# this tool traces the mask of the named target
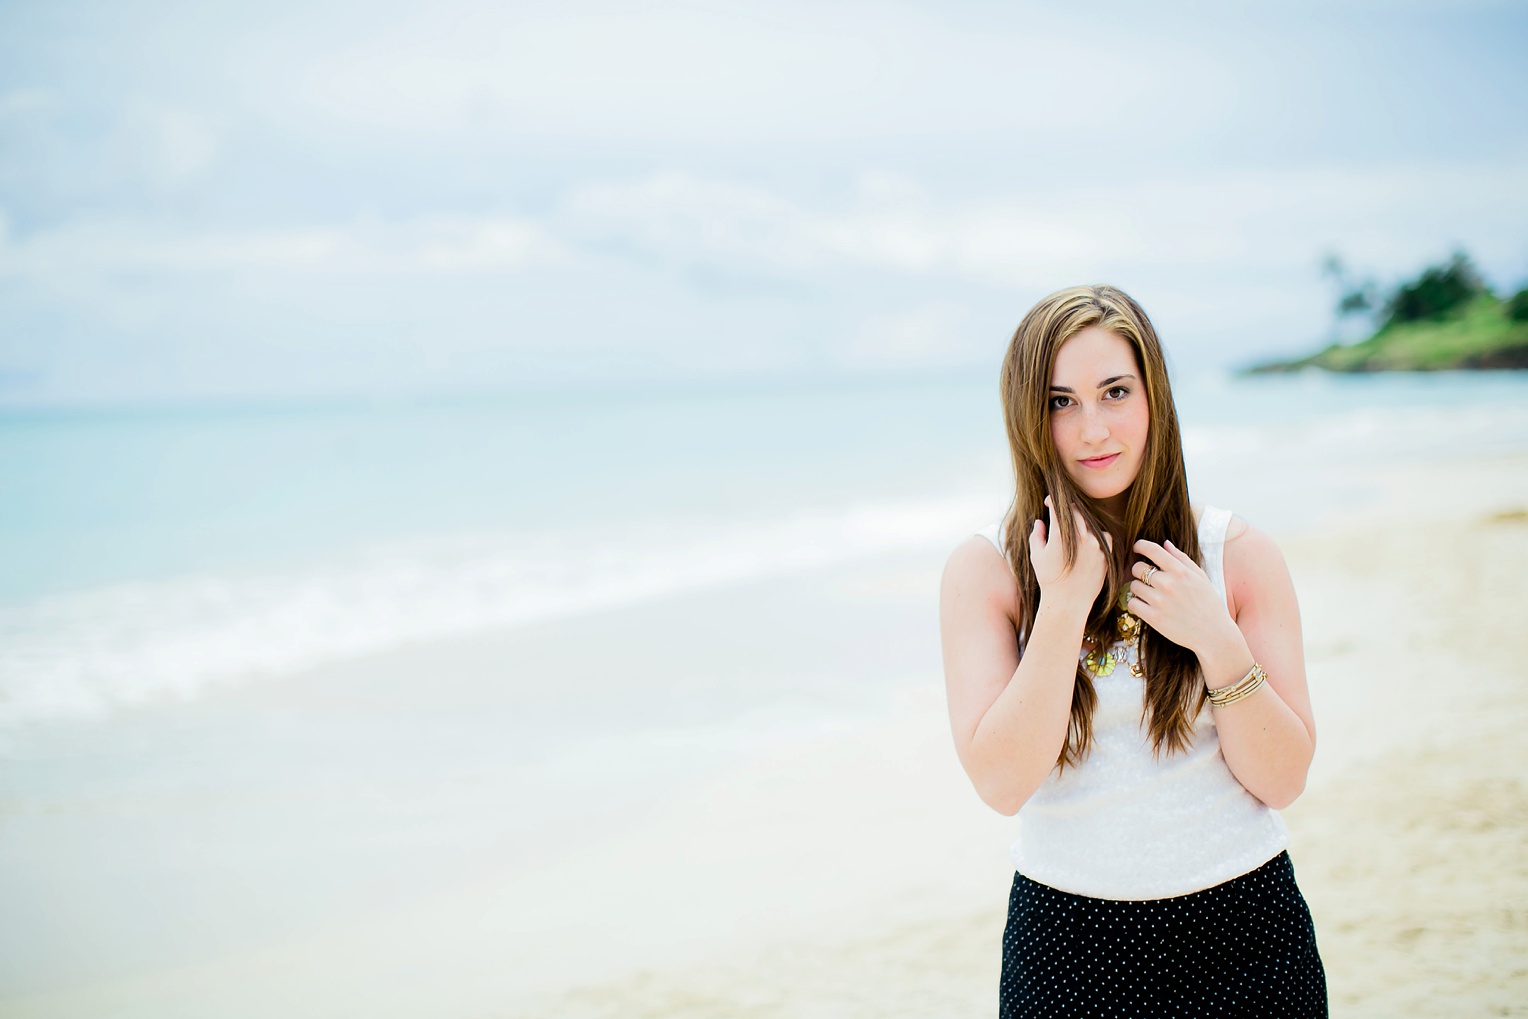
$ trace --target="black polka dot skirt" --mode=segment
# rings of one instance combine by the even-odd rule
[[[1306,1019],[1328,1016],[1325,979],[1308,907],[1296,883],[1287,851],[1251,872],[1211,888],[1178,897],[1141,901],[1098,899],[1066,893],[1015,874],[1004,937],[999,1017],[1090,1017],[1202,1019],[1249,1016]]]

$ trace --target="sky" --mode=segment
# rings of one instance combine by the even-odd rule
[[[1333,336],[1333,292],[1318,267],[1334,251],[1358,272],[1391,284],[1463,247],[1502,292],[1528,283],[1528,3],[1349,1],[1266,4],[682,3],[107,2],[0,2],[0,405],[33,406],[440,394],[569,387],[992,372],[1021,314],[1043,294],[1084,281],[1127,288],[1151,314],[1178,370],[1217,369],[1312,348]]]

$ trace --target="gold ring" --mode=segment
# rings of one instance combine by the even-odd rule
[[[1148,571],[1141,581],[1149,586],[1150,580],[1154,573],[1158,571],[1158,567],[1153,564],[1149,566]]]

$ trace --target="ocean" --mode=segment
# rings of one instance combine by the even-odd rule
[[[0,733],[43,720],[98,717],[156,701],[193,699],[337,661],[445,637],[506,628],[892,554],[941,549],[1004,510],[1008,470],[995,382],[989,378],[803,385],[717,385],[702,389],[550,393],[451,400],[6,413],[0,426]],[[1325,491],[1357,508],[1374,495],[1359,485],[1343,496],[1342,473],[1400,458],[1479,456],[1528,448],[1528,376],[1521,372],[1403,376],[1188,377],[1175,382],[1194,497],[1236,509],[1275,532],[1309,526],[1333,507],[1309,505],[1304,478],[1325,472]]]

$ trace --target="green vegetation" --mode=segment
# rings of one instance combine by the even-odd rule
[[[1504,301],[1495,296],[1462,251],[1443,264],[1427,268],[1414,280],[1401,283],[1381,300],[1374,283],[1352,281],[1337,258],[1328,258],[1324,273],[1338,283],[1341,293],[1335,306],[1339,319],[1355,315],[1371,315],[1379,327],[1369,338],[1354,344],[1333,344],[1317,353],[1296,360],[1258,365],[1248,370],[1254,373],[1290,371],[1311,367],[1350,372],[1359,371],[1528,368],[1528,286]]]

